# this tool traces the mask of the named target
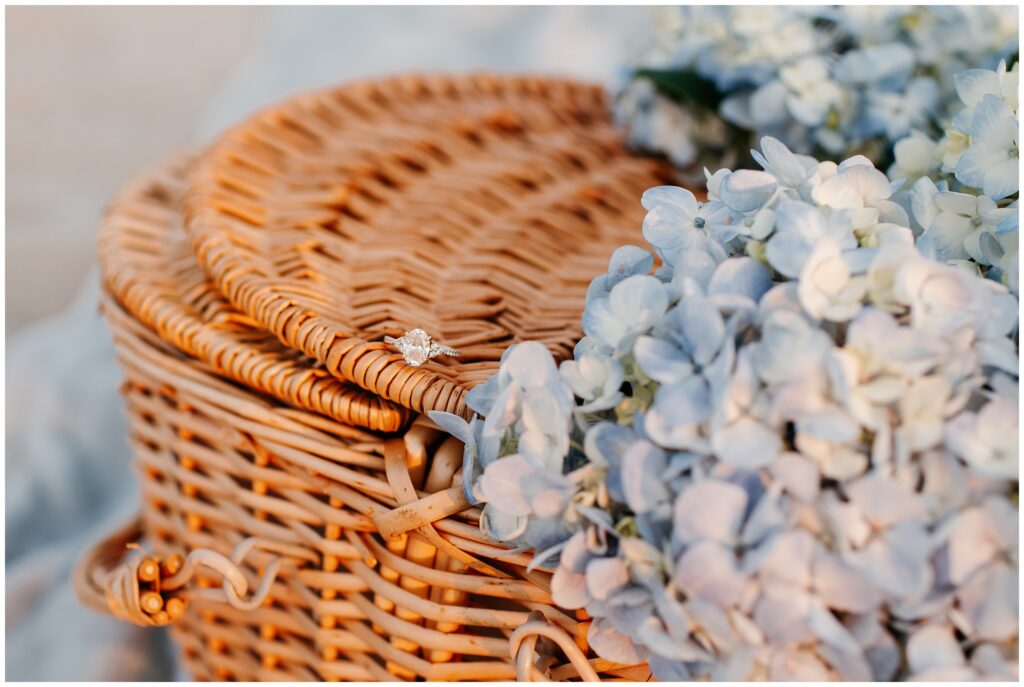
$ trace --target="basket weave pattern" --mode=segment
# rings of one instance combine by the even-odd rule
[[[635,239],[639,193],[667,178],[657,163],[625,154],[620,136],[606,117],[603,92],[595,87],[544,79],[477,77],[427,79],[414,77],[362,84],[308,96],[267,111],[225,135],[200,162],[186,200],[186,221],[197,257],[229,300],[290,346],[322,362],[330,373],[419,412],[435,409],[465,414],[463,391],[491,376],[504,349],[518,340],[541,340],[560,358],[568,357],[578,336],[581,299],[591,278],[605,269],[611,248]],[[418,326],[462,354],[457,360],[439,359],[420,368],[410,367],[380,340]]]

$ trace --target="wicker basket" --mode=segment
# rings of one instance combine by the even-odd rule
[[[197,160],[185,157],[129,185],[106,214],[99,243],[106,290],[103,310],[114,336],[143,494],[142,515],[87,553],[76,570],[76,586],[87,605],[141,625],[171,625],[188,670],[198,679],[379,680],[648,679],[647,666],[617,666],[587,653],[587,619],[551,605],[548,571],[526,569],[531,558],[484,537],[460,487],[462,445],[413,412],[434,408],[464,412],[463,391],[490,375],[503,348],[517,339],[543,339],[560,357],[569,354],[588,278],[602,270],[612,248],[634,237],[641,218],[640,191],[668,177],[656,164],[627,155],[608,124],[599,90],[566,82],[488,77],[394,79],[310,95],[260,115],[225,137]],[[420,325],[466,354],[457,359],[412,368],[378,339]],[[209,281],[182,239],[181,196],[187,199],[193,246],[214,279]],[[585,256],[571,263],[565,242],[585,235]],[[477,220],[486,220],[488,236],[470,236]],[[125,546],[144,537],[150,552]]]
[[[464,413],[463,393],[495,372],[501,355],[514,341],[532,340],[544,342],[558,358],[568,357],[580,335],[579,322],[583,294],[592,277],[606,270],[611,250],[638,237],[641,192],[670,178],[665,169],[651,160],[627,155],[619,133],[608,120],[603,90],[593,86],[549,79],[472,76],[392,79],[311,94],[264,112],[224,135],[199,162],[186,199],[186,223],[197,257],[227,299],[290,347],[320,361],[330,373],[418,412],[433,409]],[[461,357],[410,368],[382,339],[418,327],[461,352]]]

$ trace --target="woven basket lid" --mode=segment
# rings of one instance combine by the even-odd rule
[[[104,286],[130,314],[178,350],[200,360],[225,377],[271,395],[294,406],[326,415],[340,422],[386,432],[398,431],[411,416],[407,409],[327,373],[319,363],[287,347],[232,306],[217,291],[199,267],[186,242],[180,211],[187,173],[194,163],[194,156],[184,155],[141,175],[125,186],[108,207],[98,233],[98,250]]]
[[[630,155],[609,119],[603,90],[591,85],[547,78],[474,76],[412,76],[361,83],[307,94],[262,112],[226,133],[197,164],[186,199],[186,223],[197,258],[230,301],[290,346],[320,361],[333,374],[416,411],[439,409],[466,414],[463,393],[495,372],[502,352],[513,342],[538,339],[560,359],[567,358],[581,334],[579,320],[589,280],[605,270],[614,247],[639,241],[643,212],[638,199],[645,189],[672,179],[669,171],[657,161]],[[459,358],[437,358],[417,368],[381,339],[421,327],[438,342],[461,350]]]

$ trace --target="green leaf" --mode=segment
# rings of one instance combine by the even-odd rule
[[[515,454],[518,449],[518,439],[512,427],[508,427],[502,437],[499,445],[498,456],[502,457]]]
[[[637,78],[645,78],[652,82],[660,93],[673,100],[713,111],[717,110],[723,95],[718,91],[713,82],[701,76],[691,69],[640,69],[635,74]]]

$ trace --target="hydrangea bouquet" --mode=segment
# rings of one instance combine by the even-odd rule
[[[1004,61],[994,70],[973,69],[955,76],[954,81],[962,105],[937,141],[918,131],[898,141],[895,146],[895,161],[888,174],[901,187],[896,197],[909,209],[915,230],[923,233],[917,245],[936,259],[975,266],[1008,286],[1014,294],[1018,294],[1019,174],[1019,137],[1018,68],[1008,71]]]
[[[956,102],[951,75],[971,67],[991,69],[1018,51],[1017,8],[966,6],[932,7],[721,7],[660,8],[656,13],[654,34],[636,68],[628,70],[617,110],[635,145],[668,155],[679,167],[714,156],[727,166],[745,162],[746,149],[764,134],[776,137],[796,152],[838,159],[861,153],[880,163],[889,159],[892,144],[915,130],[936,135],[949,119],[948,108]]]
[[[1001,70],[963,75],[956,83],[965,104],[941,142],[912,138],[898,146],[893,182],[862,155],[837,164],[797,154],[770,136],[752,154],[763,169],[708,173],[705,203],[681,187],[657,187],[645,192],[643,236],[654,250],[623,245],[589,287],[583,319],[584,337],[560,368],[541,344],[528,341],[508,348],[496,375],[467,395],[473,420],[432,412],[433,420],[466,443],[463,475],[467,497],[483,506],[481,526],[490,536],[535,555],[533,565],[550,569],[554,602],[590,614],[589,643],[600,656],[620,663],[648,661],[658,679],[855,680],[1017,678],[1018,606],[1018,309],[1015,270],[1003,257],[1016,242],[1016,180],[1003,165],[1010,113],[1016,120],[1016,93]]]

